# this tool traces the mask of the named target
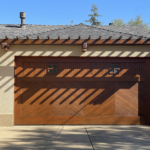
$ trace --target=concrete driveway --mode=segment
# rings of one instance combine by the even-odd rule
[[[4,127],[0,127],[0,150],[28,150],[32,149],[41,150],[92,150],[136,150],[150,150],[150,126],[106,126],[108,125],[102,126],[95,126],[20,126]]]

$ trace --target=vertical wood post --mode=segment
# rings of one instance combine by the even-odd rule
[[[147,111],[146,116],[147,124],[150,125],[150,58],[147,58],[146,61],[146,77],[147,75],[146,80],[146,99]]]

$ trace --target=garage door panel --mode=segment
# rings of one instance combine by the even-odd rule
[[[145,61],[131,58],[129,63],[129,59],[121,58],[112,59],[108,58],[101,60],[103,58],[66,58],[40,57],[18,57],[17,59],[18,67],[16,64],[15,89],[15,124],[33,125],[34,124],[68,124],[72,125],[85,124],[144,124],[145,120],[144,116],[146,115],[148,109],[146,105],[145,88],[146,75],[145,72]],[[111,62],[120,64],[120,70],[119,74],[110,74],[109,71]],[[48,68],[49,64],[58,64],[58,69],[56,74],[52,74],[48,73]]]
[[[58,116],[82,116],[84,115],[84,111],[83,110],[84,104],[80,104],[84,97],[84,90],[85,92],[84,86],[82,82],[54,82],[54,87],[56,88],[58,92],[54,95],[52,103],[53,107],[53,115]]]
[[[53,112],[52,114],[52,106],[48,105],[47,106],[45,105],[23,105],[22,108],[22,115],[23,117],[27,117],[28,115],[28,117],[39,116],[52,116]]]
[[[47,104],[43,102],[48,101],[49,103],[53,100],[52,99],[50,96],[55,90],[56,89],[52,88],[52,84],[50,81],[49,83],[43,82],[26,82],[29,84],[26,84],[25,88],[22,84],[22,103],[23,105],[28,104],[44,104],[42,103]],[[22,83],[23,85],[25,81],[22,81]]]
[[[115,105],[114,100],[115,102],[114,95],[112,95],[110,99],[106,100],[104,103],[95,105],[91,104],[86,105],[84,108],[84,115],[87,116],[114,116],[115,112]]]
[[[138,116],[138,83],[134,82],[120,82],[116,83],[116,86],[118,90],[117,90],[116,94],[115,98],[116,96],[116,103],[115,101],[116,107],[116,115],[125,116]]]
[[[113,82],[107,82],[109,83],[105,82],[99,82],[99,85],[97,85],[95,93],[93,95],[90,100],[85,102],[88,102],[89,104],[98,105],[99,105],[105,102],[106,101],[115,94],[115,83]]]
[[[138,125],[142,124],[141,125],[145,124],[145,116],[135,116],[117,117],[113,116],[107,117],[108,116],[100,117],[93,117],[71,116],[73,117],[67,116],[60,116],[46,117],[40,116],[42,117],[22,117],[21,120],[21,124],[28,125],[52,125],[56,124],[63,125],[71,125],[69,124],[78,125],[93,125],[98,124],[103,125],[101,124],[114,125]]]
[[[148,109],[149,109],[147,105],[146,104],[146,91],[145,90],[146,86],[146,82],[139,82],[139,92],[138,96],[139,100],[139,106],[138,104],[139,114],[141,116],[146,116]]]

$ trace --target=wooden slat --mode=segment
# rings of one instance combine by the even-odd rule
[[[137,77],[136,77],[132,75],[125,75],[121,77],[104,77],[106,76],[102,77],[90,77],[92,78],[84,77],[79,77],[81,78],[75,77],[58,77],[47,75],[45,76],[43,77],[45,78],[33,77],[23,77],[22,80],[25,81],[46,81],[44,82],[49,81],[62,82],[67,81],[65,82],[78,81],[117,81],[115,82],[124,81],[135,81],[137,82],[142,81],[146,81],[146,76],[144,75]]]
[[[100,117],[89,117],[75,116],[69,117],[71,116],[66,117],[58,116],[53,116],[51,117],[21,117],[21,124],[24,125],[88,125],[86,124],[91,125],[125,125],[145,125],[146,123],[145,119],[146,120],[144,116],[137,116],[119,117],[115,117],[117,116],[111,117],[113,116],[109,117],[104,116]]]
[[[16,63],[15,70],[15,124],[30,124],[28,125],[35,124],[89,124],[148,124],[148,116],[149,95],[144,93],[145,88],[149,86],[149,79],[147,79],[147,73],[149,76],[149,72],[146,72],[146,65],[150,63],[144,59],[138,58],[119,58],[115,59],[109,58],[102,59],[96,58],[67,58],[39,57],[16,57],[15,62]],[[120,74],[109,74],[110,62],[119,62],[120,68]],[[49,63],[57,63],[58,67],[58,73],[51,75],[47,73],[47,69]],[[147,122],[145,122],[146,118]]]
[[[48,63],[52,62],[56,62],[56,58],[57,60],[57,62],[66,62],[66,63],[70,62],[68,63],[73,62],[71,63],[78,62],[91,62],[89,63],[96,62],[112,62],[110,63],[116,62],[120,63],[121,62],[126,62],[130,63],[132,62],[136,63],[136,62],[140,63],[141,62],[145,62],[146,64],[146,59],[144,58],[117,58],[117,60],[115,56],[114,58],[104,57],[99,58],[97,57],[90,57],[92,58],[82,57],[83,58],[79,57],[54,57],[46,56],[40,57],[41,58],[42,58],[44,59],[39,59],[39,58],[39,57],[35,56],[26,57],[26,56],[17,56],[15,57],[19,59],[20,57],[22,60],[22,62],[34,62],[38,63],[43,62],[48,62]]]
[[[22,92],[21,87],[21,78],[15,78],[14,86],[15,84],[14,91],[14,101],[15,99],[14,104],[14,124],[21,124],[21,116],[22,112],[21,107],[22,106],[21,101]],[[21,64],[21,60],[19,59],[15,59],[15,75],[16,75],[21,72],[22,68]]]
[[[116,85],[116,90],[117,92],[115,94],[115,115],[118,116],[137,116],[138,114],[138,108],[139,110],[138,105],[138,83],[134,82],[117,82]]]
[[[146,90],[145,88],[146,94],[146,101],[147,111],[146,115],[147,119],[147,124],[149,124],[150,126],[150,90],[149,92],[150,88],[150,60],[148,57],[146,60],[146,72],[147,76],[146,85]]]
[[[138,100],[139,98],[138,103],[139,103],[138,108],[138,115],[141,116],[147,116],[147,112],[149,108],[148,107],[146,103],[146,82],[139,82],[138,85],[139,83],[138,88]]]
[[[84,42],[87,41],[87,42],[90,46],[91,44],[96,45],[149,45],[150,43],[150,39],[120,39],[121,40],[115,39],[80,39],[82,38],[74,39],[48,39],[50,40],[45,39],[41,39],[37,38],[38,39],[28,39],[30,40],[22,39],[8,39],[10,40],[6,39],[0,39],[0,44],[5,41],[10,42],[7,44],[11,44],[13,45],[17,44],[26,45],[41,44],[48,45],[46,44],[59,45],[69,45],[67,44],[72,45],[80,45]],[[27,42],[24,42],[25,41]]]
[[[84,115],[87,116],[114,116],[115,114],[115,83],[113,82],[85,82],[85,87],[89,89],[87,91],[84,95],[86,96],[85,97],[82,101],[83,104],[83,101],[85,105],[84,110]]]

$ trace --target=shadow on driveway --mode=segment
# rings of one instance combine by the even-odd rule
[[[0,127],[0,150],[28,150],[32,149],[41,150],[81,150],[79,149],[86,150],[114,150],[112,149],[119,150],[138,150],[136,149],[149,150],[150,148],[150,126],[111,126],[104,125],[106,126],[101,126],[95,125],[97,126],[22,126],[4,127]]]
[[[95,150],[117,150],[139,150],[137,149],[144,150],[149,150],[150,148],[150,127],[148,126],[118,126],[110,126],[104,125],[106,126],[88,126],[86,127],[91,140]]]

